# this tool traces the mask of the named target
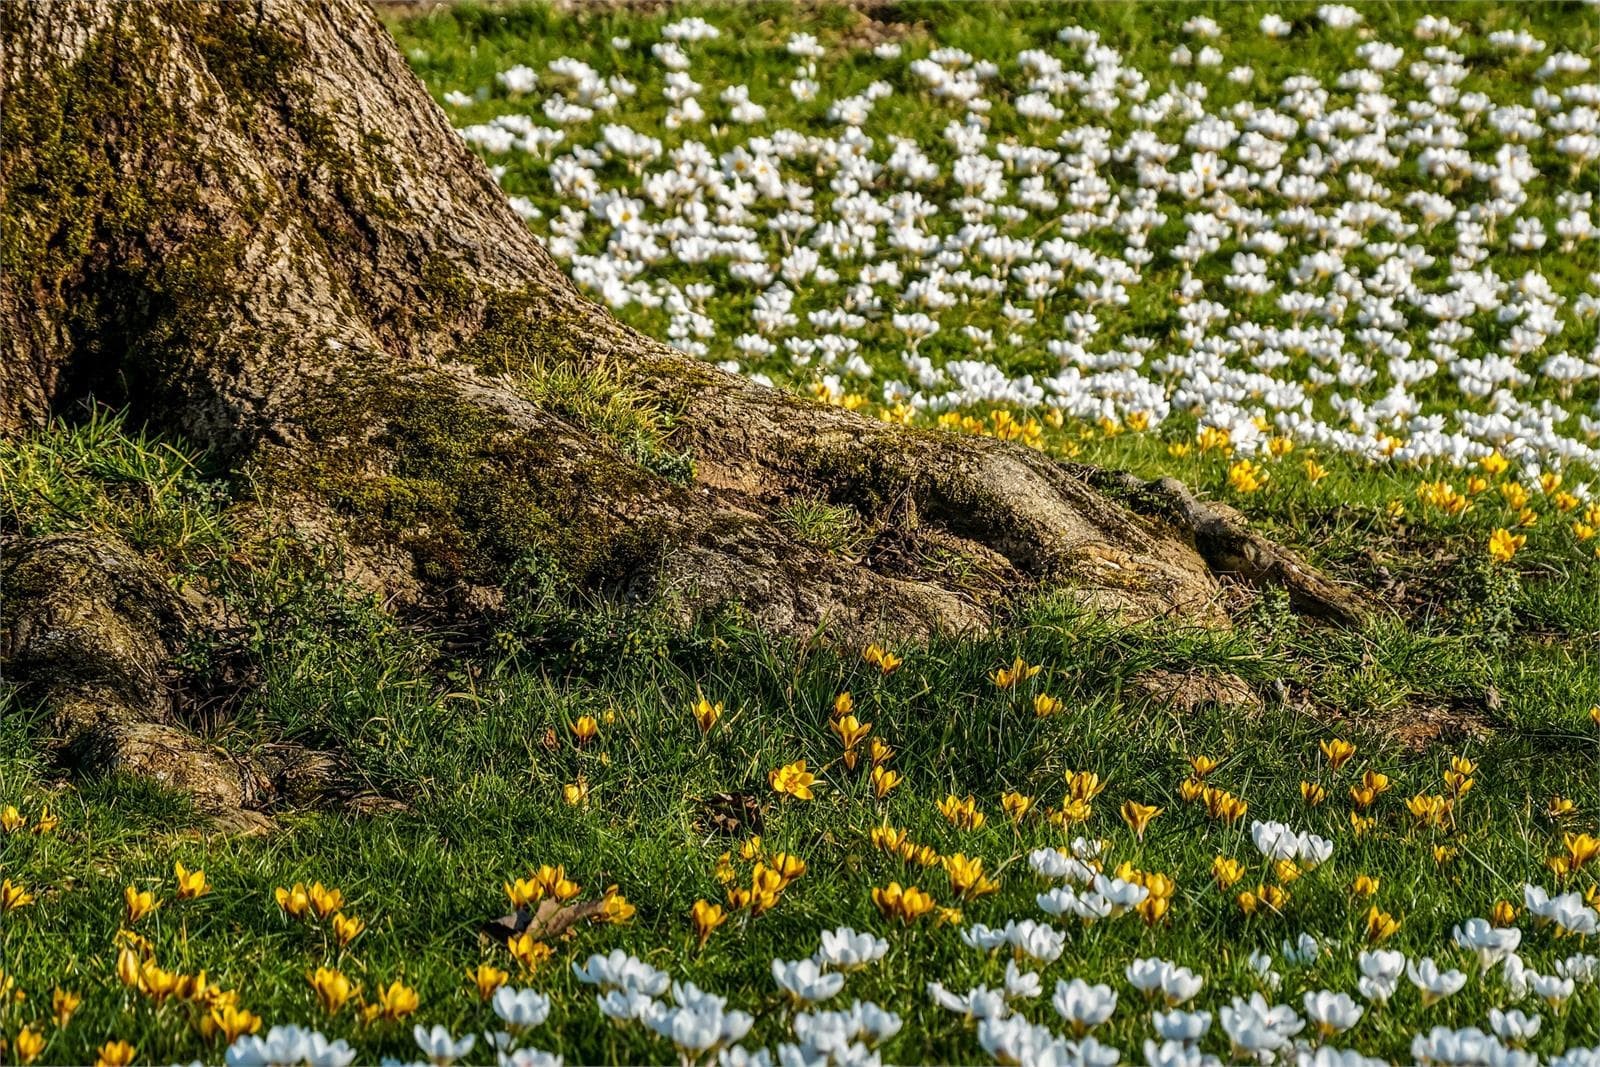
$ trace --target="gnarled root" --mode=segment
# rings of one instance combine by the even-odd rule
[[[0,583],[6,592],[1,633],[10,675],[23,684],[23,698],[37,700],[46,713],[49,745],[61,763],[77,773],[126,774],[144,777],[192,796],[197,808],[231,829],[262,830],[271,824],[263,810],[280,798],[289,784],[331,780],[331,758],[294,745],[270,746],[249,757],[234,757],[207,743],[179,721],[175,711],[174,661],[197,622],[195,609],[169,588],[158,569],[123,543],[73,533],[13,541],[5,547],[6,565]],[[312,799],[302,786],[297,800]]]
[[[1158,517],[1184,532],[1215,574],[1235,577],[1252,585],[1284,588],[1295,611],[1344,626],[1360,627],[1371,611],[1359,591],[1336,583],[1295,553],[1254,531],[1241,513],[1224,503],[1199,500],[1182,482],[1168,476],[1148,482],[1130,473],[1078,465],[1075,469],[1089,482],[1119,496],[1131,509]]]

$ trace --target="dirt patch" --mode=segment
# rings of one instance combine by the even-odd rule
[[[1465,741],[1486,739],[1493,731],[1492,713],[1499,699],[1492,691],[1483,701],[1420,696],[1379,720],[1369,724],[1411,751],[1421,751],[1437,745],[1456,745]]]
[[[856,16],[851,25],[836,36],[832,42],[847,49],[866,50],[885,43],[900,42],[913,37],[928,36],[929,25],[906,15],[899,5],[881,0],[854,0],[845,4],[853,10]],[[839,6],[841,0],[813,0],[807,7]]]
[[[1223,672],[1179,672],[1153,668],[1134,676],[1129,683],[1133,690],[1143,694],[1155,703],[1181,711],[1192,711],[1205,706],[1241,708],[1252,714],[1261,713],[1265,704],[1248,683],[1235,674]]]
[[[1289,708],[1330,728],[1351,725],[1380,734],[1391,739],[1407,752],[1422,752],[1439,745],[1454,746],[1468,741],[1485,739],[1493,734],[1502,704],[1498,691],[1492,687],[1480,697],[1447,696],[1436,694],[1414,694],[1397,706],[1380,712],[1353,715],[1315,703],[1307,689],[1296,685],[1286,693],[1285,702]]]
[[[764,818],[758,798],[752,794],[742,793],[717,793],[703,801],[701,812],[695,823],[701,832],[730,837],[762,834],[764,827]]]

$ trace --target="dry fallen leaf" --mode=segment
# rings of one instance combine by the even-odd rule
[[[763,832],[764,822],[758,799],[748,793],[716,793],[706,800],[704,806],[710,830],[726,836],[738,836],[744,834],[759,834]]]
[[[603,897],[598,900],[563,903],[553,898],[547,898],[539,902],[535,910],[519,909],[514,913],[502,916],[486,924],[485,932],[504,941],[531,929],[536,940],[549,940],[564,934],[578,923],[603,913],[605,905]]]

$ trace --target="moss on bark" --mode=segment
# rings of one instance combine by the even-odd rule
[[[620,579],[650,564],[661,550],[661,526],[650,515],[674,489],[600,444],[587,444],[559,424],[531,428],[462,392],[460,382],[441,372],[394,380],[376,366],[350,371],[330,384],[299,415],[311,447],[284,452],[261,466],[256,476],[273,493],[324,500],[349,524],[356,543],[398,546],[411,557],[422,580],[435,587],[502,584],[509,571],[532,557],[555,567],[574,582],[589,585]]]

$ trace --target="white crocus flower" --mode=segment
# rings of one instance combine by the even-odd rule
[[[836,970],[849,971],[860,969],[883,958],[889,947],[887,941],[868,932],[859,933],[849,927],[842,926],[834,930],[822,932],[821,946],[814,957],[819,964]]]
[[[962,994],[953,993],[937,981],[927,983],[927,992],[934,1003],[943,1008],[971,1019],[983,1019],[1003,1017],[1009,1013],[1004,993],[981,985]]]
[[[1405,972],[1407,960],[1404,954],[1398,951],[1379,949],[1361,952],[1358,957],[1358,965],[1362,975],[1358,983],[1359,990],[1366,999],[1375,1003],[1386,1003],[1397,989],[1399,979]]]
[[[1578,953],[1557,962],[1554,967],[1555,973],[1570,978],[1582,985],[1588,985],[1600,977],[1600,958],[1592,954]]]
[[[1148,995],[1153,995],[1159,990],[1162,978],[1171,964],[1166,960],[1159,958],[1136,958],[1124,967],[1124,973],[1129,983],[1137,990]]]
[[[585,983],[657,996],[666,990],[670,982],[670,976],[620,949],[615,949],[608,955],[593,954],[581,969],[575,962],[572,968],[576,977]]]
[[[1041,995],[1043,987],[1038,973],[1021,971],[1015,960],[1007,960],[1004,982],[1005,995],[1008,1000],[1033,999]]]
[[[771,964],[771,972],[776,983],[791,999],[800,1002],[818,1002],[835,996],[843,987],[845,979],[844,974],[824,972],[815,960],[784,961],[775,959]]]
[[[1054,927],[1029,920],[1007,922],[1008,942],[1019,953],[1033,960],[1049,963],[1059,958],[1065,947],[1065,935]]]
[[[1304,1012],[1315,1026],[1322,1037],[1327,1038],[1342,1033],[1355,1025],[1365,1012],[1348,994],[1323,990],[1315,992],[1306,992],[1303,997]]]
[[[1296,966],[1305,967],[1315,963],[1321,954],[1323,948],[1316,938],[1307,933],[1302,932],[1294,942],[1286,940],[1280,944],[1280,952],[1286,963]]]
[[[1425,1007],[1458,992],[1466,984],[1466,976],[1457,970],[1442,971],[1430,956],[1407,964],[1406,975],[1421,993]]]
[[[1303,1020],[1288,1006],[1271,1004],[1259,993],[1255,993],[1248,1000],[1235,996],[1229,1005],[1222,1008],[1219,1014],[1222,1027],[1227,1034],[1235,1054],[1241,1056],[1259,1057],[1264,1054],[1272,1054],[1287,1047],[1293,1038],[1304,1026]]]
[[[657,1001],[649,994],[623,989],[614,989],[596,997],[597,1005],[604,1016],[618,1022],[641,1021],[647,1019],[657,1006]]]
[[[1463,923],[1453,928],[1453,939],[1459,947],[1475,954],[1481,968],[1486,970],[1500,963],[1520,946],[1522,935],[1520,929],[1513,927],[1498,928],[1481,918],[1470,918]]]
[[[1282,977],[1273,967],[1273,959],[1271,955],[1259,950],[1254,950],[1247,958],[1247,964],[1270,990],[1275,991],[1281,986]]]
[[[1086,884],[1092,881],[1097,872],[1086,863],[1074,856],[1066,854],[1056,848],[1043,848],[1030,852],[1028,859],[1033,870],[1042,877],[1065,880],[1079,884]]]
[[[511,1052],[500,1054],[497,1061],[499,1067],[563,1067],[564,1060],[561,1055],[531,1048],[520,1048]]]
[[[1454,1030],[1438,1025],[1425,1034],[1419,1034],[1414,1037],[1411,1046],[1411,1056],[1416,1063],[1433,1065],[1478,1064],[1486,1062],[1487,1045],[1490,1039],[1480,1030],[1473,1028]]]
[[[1292,829],[1283,823],[1257,820],[1251,823],[1251,838],[1259,852],[1268,860],[1292,860],[1298,856],[1300,844],[1298,836]]]
[[[518,1033],[540,1026],[547,1018],[551,1009],[550,998],[532,989],[513,989],[508,986],[501,986],[492,997],[491,1005],[495,1013],[506,1025],[511,1032]]]
[[[476,1035],[468,1034],[457,1040],[443,1025],[434,1025],[430,1030],[417,1023],[412,1030],[414,1041],[430,1063],[438,1067],[445,1067],[468,1055],[476,1044]]]
[[[1080,1036],[1109,1019],[1116,1009],[1118,996],[1107,984],[1090,985],[1080,978],[1073,978],[1070,982],[1058,980],[1051,1003],[1058,1013]]]
[[[1161,1041],[1146,1039],[1143,1044],[1143,1050],[1147,1067],[1215,1067],[1220,1067],[1220,1062],[1216,1057],[1208,1055],[1193,1045],[1171,1040]]]
[[[1522,1044],[1536,1037],[1542,1027],[1542,1018],[1536,1014],[1528,1014],[1518,1010],[1502,1010],[1498,1008],[1491,1008],[1489,1014],[1491,1027],[1501,1040],[1513,1044]]]
[[[1554,1009],[1558,1010],[1575,991],[1575,983],[1573,979],[1554,975],[1533,975],[1530,980],[1530,988],[1534,995],[1544,1000]]]
[[[1209,1030],[1213,1019],[1212,1013],[1205,1011],[1191,1012],[1178,1010],[1167,1012],[1152,1012],[1151,1019],[1153,1028],[1163,1041],[1175,1041],[1193,1044],[1199,1041]]]
[[[227,1049],[224,1057],[227,1067],[273,1067],[301,1064],[315,1059],[334,1067],[345,1067],[355,1059],[355,1052],[342,1040],[330,1043],[319,1032],[307,1030],[295,1025],[281,1025],[270,1028],[266,1036],[244,1035],[235,1040]]]
[[[972,923],[961,932],[961,940],[970,947],[985,951],[992,951],[1008,943],[1010,934],[1009,928],[995,929],[980,923]]]

